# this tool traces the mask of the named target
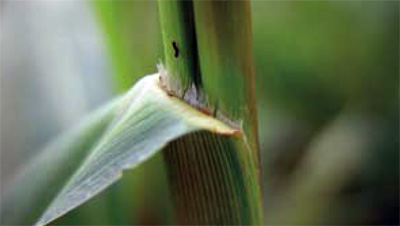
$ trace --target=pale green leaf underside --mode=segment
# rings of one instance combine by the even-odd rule
[[[177,98],[168,96],[160,87],[158,74],[143,77],[126,95],[124,95],[118,104],[115,118],[94,147],[90,154],[55,198],[36,224],[44,225],[75,208],[102,191],[121,177],[123,170],[133,168],[155,154],[169,142],[185,134],[199,130],[207,130],[221,134],[233,135],[236,131],[220,121],[209,116],[188,105]]]
[[[99,140],[106,129],[115,116],[120,99],[119,97],[88,115],[78,126],[60,136],[51,143],[33,159],[29,163],[8,186],[1,198],[0,221],[0,225],[26,225],[35,223],[37,219],[54,197],[62,188],[71,176],[81,164],[92,148]]]

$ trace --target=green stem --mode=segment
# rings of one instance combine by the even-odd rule
[[[252,47],[252,38],[250,5],[249,1],[160,1],[159,6],[161,23],[164,40],[166,66],[169,76],[166,88],[182,98],[190,102],[193,97],[185,92],[191,87],[195,87],[195,99],[199,102],[196,106],[205,107],[218,118],[226,121],[240,128],[243,134],[239,137],[226,137],[203,132],[191,134],[171,143],[164,152],[175,208],[177,224],[262,224],[262,206],[256,113]],[[174,41],[180,51],[177,56]]]
[[[194,1],[196,29],[198,45],[201,74],[205,91],[209,99],[210,105],[218,105],[219,110],[232,120],[237,121],[244,120],[243,124],[247,133],[251,133],[252,137],[257,137],[256,118],[255,90],[252,45],[252,30],[250,5],[250,1]]]
[[[166,66],[169,74],[168,81],[166,81],[168,90],[173,92],[182,98],[186,89],[187,90],[191,84],[195,84],[197,86],[201,86],[198,66],[196,38],[194,25],[193,8],[193,2],[189,1],[178,1],[180,0],[164,1],[160,0],[159,3],[160,21],[162,29],[163,39],[164,45]]]

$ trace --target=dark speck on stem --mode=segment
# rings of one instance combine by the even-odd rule
[[[174,42],[176,41],[172,42],[172,45],[174,49],[174,56],[177,58],[179,55],[179,49],[176,42]]]

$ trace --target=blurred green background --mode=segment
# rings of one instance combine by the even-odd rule
[[[266,224],[399,224],[399,1],[253,1],[252,5],[255,64],[263,190]],[[0,1],[0,55],[1,185],[2,192],[23,166],[48,142],[62,132],[76,125],[80,118],[112,97],[127,90],[139,77],[156,72],[156,64],[164,59],[156,1]],[[134,171],[126,172],[124,178],[101,195],[59,220],[57,224],[172,224],[172,211],[162,157],[159,155]]]

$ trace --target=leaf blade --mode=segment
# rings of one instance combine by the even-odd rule
[[[104,134],[90,155],[45,212],[36,224],[44,225],[75,208],[102,191],[121,177],[123,170],[132,168],[143,162],[155,154],[169,142],[188,133],[199,130],[208,130],[219,134],[230,135],[236,134],[237,130],[197,110],[178,99],[167,95],[158,84],[158,73],[143,78],[122,98],[118,115]]]
[[[1,224],[14,225],[29,224],[33,224],[40,213],[46,205],[62,186],[65,182],[64,180],[73,174],[73,168],[78,167],[81,162],[80,160],[87,156],[92,146],[96,143],[111,121],[114,117],[116,106],[120,100],[117,98],[89,115],[76,127],[62,135],[52,142],[22,170],[10,186],[6,190],[3,198],[2,196],[0,213],[1,217]]]

